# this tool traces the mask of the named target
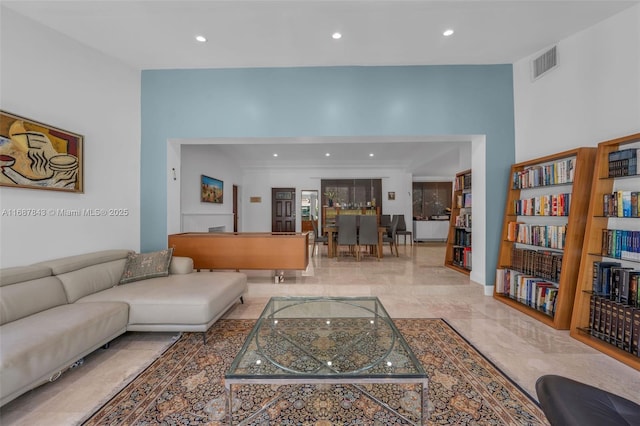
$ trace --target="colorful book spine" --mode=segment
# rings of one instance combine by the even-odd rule
[[[603,229],[602,232],[601,254],[608,257],[625,260],[640,261],[640,231],[612,229]]]
[[[611,261],[594,261],[592,265],[593,270],[592,293],[589,305],[589,333],[593,336],[636,356],[640,356],[638,345],[640,337],[640,271],[623,265],[619,262]],[[638,235],[635,231],[603,230],[603,243],[607,241],[606,251],[625,253],[629,251],[629,246],[637,245]]]
[[[635,191],[622,190],[603,195],[603,216],[608,217],[640,217],[640,210],[639,206],[640,200],[640,191]]]
[[[573,182],[575,170],[575,158],[568,159],[544,165],[539,165],[526,168],[523,170],[515,172],[512,177],[512,185],[514,189],[522,189],[559,184],[568,184]]]
[[[637,166],[638,149],[634,148],[625,149],[611,152],[608,156],[608,177],[619,177],[636,175],[640,171]]]

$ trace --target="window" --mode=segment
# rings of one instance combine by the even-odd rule
[[[433,216],[449,214],[451,205],[452,195],[452,182],[413,182],[413,217],[417,219],[427,219]]]
[[[366,207],[368,203],[378,206],[382,206],[382,198],[381,179],[338,179],[324,180],[321,181],[321,194],[322,205],[332,205],[337,203],[342,206],[351,208]]]

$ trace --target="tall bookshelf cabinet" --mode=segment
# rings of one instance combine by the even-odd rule
[[[512,165],[505,208],[494,290],[494,298],[556,329],[569,330],[580,263],[596,153],[596,148],[579,148]]]
[[[471,243],[472,233],[471,210],[472,206],[471,187],[471,170],[467,170],[457,174],[454,183],[454,189],[452,199],[450,222],[445,255],[445,266],[463,273],[469,275],[472,267],[472,258]]]
[[[603,241],[604,237],[603,231],[611,230],[635,233],[640,230],[640,219],[637,208],[631,210],[632,214],[605,211],[605,196],[609,199],[609,194],[640,191],[640,175],[637,171],[640,164],[636,164],[636,171],[624,170],[620,173],[615,173],[615,156],[619,156],[621,152],[633,153],[637,163],[637,149],[640,149],[640,132],[625,137],[603,142],[598,145],[592,188],[591,200],[588,211],[584,242],[570,331],[570,335],[580,341],[640,371],[640,357],[632,352],[628,339],[617,339],[615,334],[602,329],[596,321],[595,312],[604,324],[607,311],[610,316],[612,311],[599,307],[596,311],[596,303],[601,302],[604,307],[605,302],[631,312],[633,327],[638,327],[640,318],[636,287],[636,299],[634,304],[629,297],[626,302],[606,295],[606,292],[594,288],[594,262],[618,262],[623,267],[628,267],[634,270],[640,270],[640,251],[637,242],[632,244],[632,255],[619,254],[605,249],[608,242]],[[608,319],[607,323],[614,322]]]

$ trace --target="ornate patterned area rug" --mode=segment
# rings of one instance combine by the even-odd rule
[[[149,367],[87,420],[84,425],[134,425],[173,424],[228,425],[227,412],[228,401],[224,385],[224,375],[254,324],[256,320],[219,320],[208,330],[206,346],[200,333],[186,333]],[[395,319],[395,323],[430,377],[427,406],[429,425],[548,425],[544,415],[535,402],[442,319]],[[253,425],[376,425],[409,424],[365,395],[373,390],[347,385],[306,385],[284,386],[252,385],[240,387],[233,402],[234,425],[240,413],[259,412],[246,423]],[[377,391],[388,392],[403,392],[381,386]],[[402,401],[408,399],[398,395],[394,400]],[[411,410],[409,402],[406,407],[396,408]]]

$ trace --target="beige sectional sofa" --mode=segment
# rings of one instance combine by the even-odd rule
[[[237,272],[194,272],[191,258],[172,257],[168,275],[119,284],[130,250],[108,250],[57,259],[28,266],[0,269],[0,407],[27,391],[56,378],[72,364],[126,331],[191,331],[204,332],[230,308],[241,299],[247,288],[247,276]]]

